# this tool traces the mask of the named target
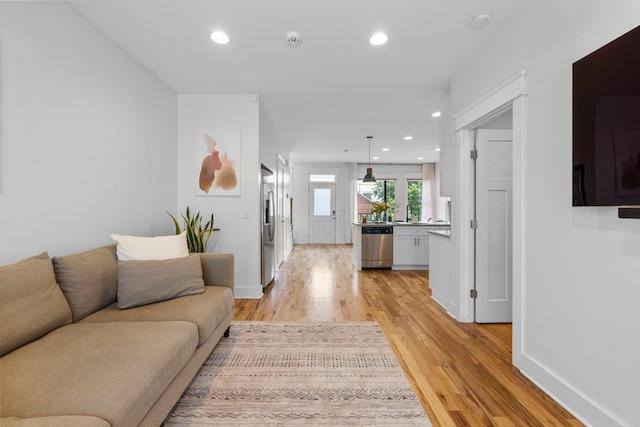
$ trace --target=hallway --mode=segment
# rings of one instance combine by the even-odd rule
[[[351,264],[351,245],[296,245],[261,300],[236,300],[235,320],[296,321],[324,321],[328,322],[369,321],[378,322],[430,418],[435,426],[580,426],[582,424],[540,390],[511,365],[511,325],[497,324],[461,324],[452,319],[443,308],[430,298],[431,291],[428,286],[428,271],[355,270]]]

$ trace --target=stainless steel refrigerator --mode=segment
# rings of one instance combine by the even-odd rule
[[[274,242],[275,230],[274,189],[274,175],[266,166],[262,165],[261,172],[261,222],[262,226],[261,241],[261,268],[262,272],[261,276],[263,289],[273,280],[275,272],[275,246]]]

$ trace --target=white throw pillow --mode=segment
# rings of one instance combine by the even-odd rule
[[[142,237],[112,234],[110,235],[117,243],[117,258],[122,261],[133,260],[162,260],[185,257],[189,255],[185,230],[181,234],[177,235],[150,237]]]

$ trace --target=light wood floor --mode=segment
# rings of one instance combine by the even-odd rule
[[[236,300],[235,320],[322,321],[377,321],[382,329],[432,422],[436,426],[582,426],[579,422],[521,374],[511,365],[511,325],[483,325],[458,323],[430,298],[431,291],[428,285],[428,271],[356,270],[351,266],[351,245],[296,245],[292,253],[281,267],[273,284],[268,286],[261,300]]]

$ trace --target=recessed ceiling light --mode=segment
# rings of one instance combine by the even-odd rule
[[[389,151],[391,149],[387,148],[382,148],[382,151],[385,152]]]
[[[435,151],[438,152],[442,149],[439,148],[436,148]]]
[[[371,158],[374,160],[378,160],[380,158],[376,156],[375,156]]]
[[[406,136],[405,135],[404,140],[411,140],[414,138],[411,136]]]
[[[224,33],[220,31],[216,31],[210,34],[210,36],[211,40],[218,44],[225,44],[229,43],[230,40],[228,36]]]
[[[432,114],[431,116],[435,118],[439,117],[441,116],[441,112],[439,111],[437,111],[433,113]]]
[[[421,157],[416,158],[419,160],[423,160],[425,158]]]
[[[486,9],[475,14],[472,18],[471,23],[471,27],[475,29],[479,29],[488,25],[492,17],[492,13]]]
[[[385,33],[379,32],[370,37],[370,41],[369,39],[371,45],[377,46],[382,45],[386,43],[388,39],[388,37]]]

